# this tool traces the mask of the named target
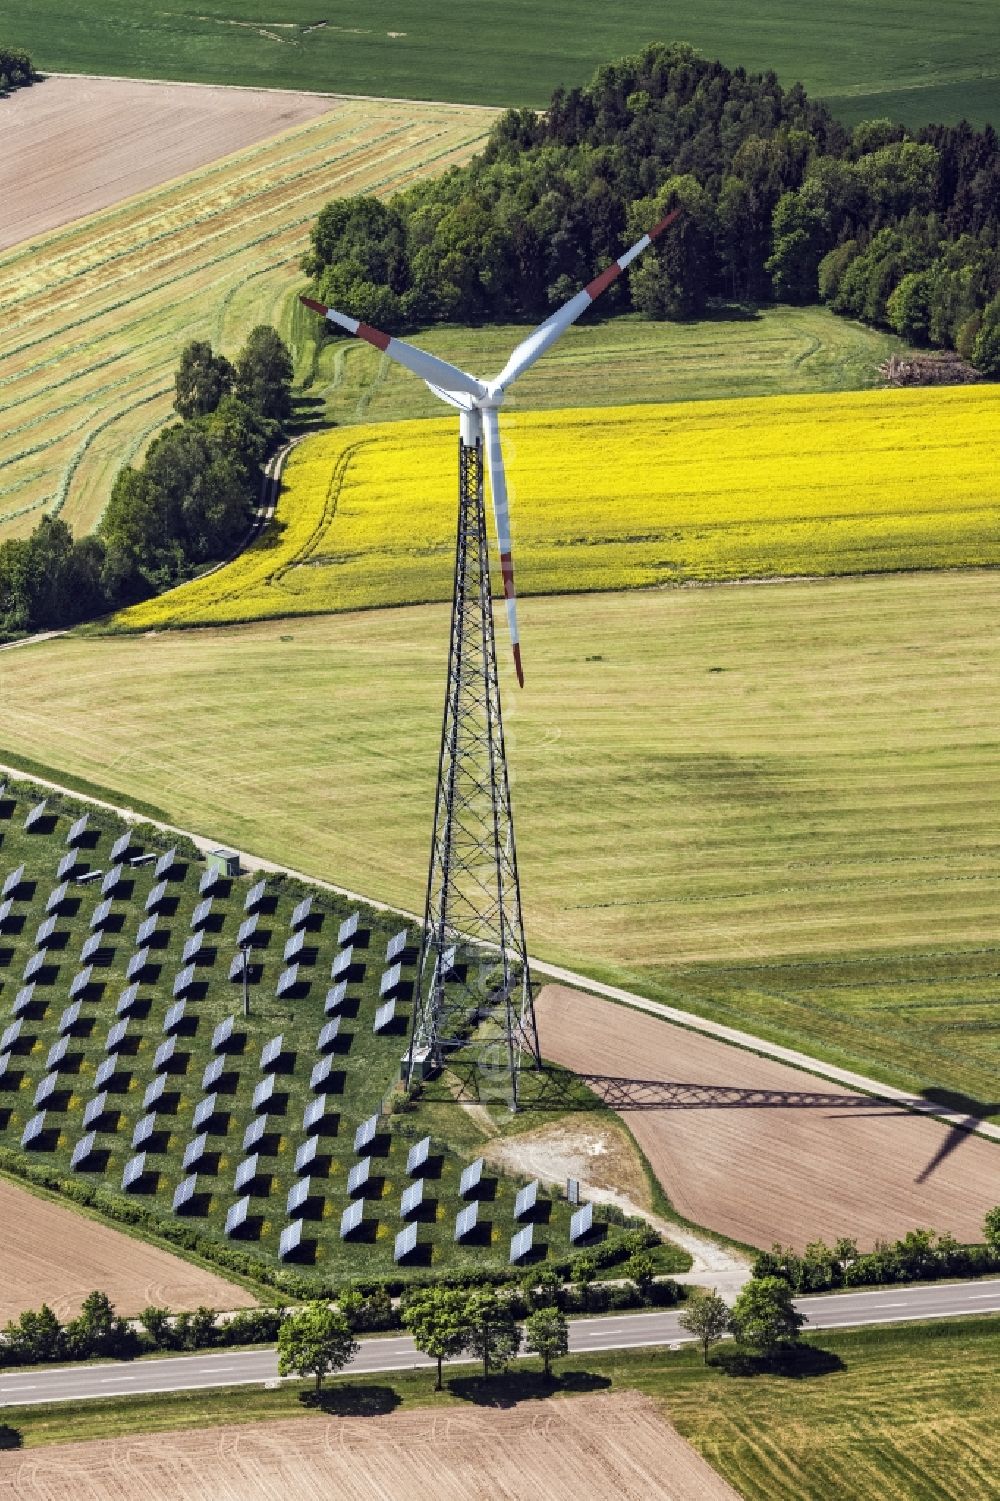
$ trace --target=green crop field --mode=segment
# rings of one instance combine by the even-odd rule
[[[999,1116],[1000,1002],[997,998],[1000,842],[992,816],[1000,745],[998,591],[996,574],[986,571],[524,600],[521,631],[528,686],[518,693],[503,655],[508,737],[529,939],[534,953],[920,1090],[947,1088]],[[136,638],[53,640],[3,657],[1,751],[154,803],[180,823],[413,910],[422,904],[444,681],[448,610],[431,606]]]
[[[186,341],[203,337],[232,356],[255,323],[277,319],[291,291],[303,281],[297,267],[316,213],[330,198],[343,193],[391,193],[422,176],[467,159],[482,142],[490,117],[484,110],[331,101],[332,112],[165,185],[0,253],[0,297],[8,314],[0,331],[0,539],[29,533],[43,513],[60,514],[78,533],[93,527],[107,503],[115,474],[173,414],[173,374]]]
[[[664,1415],[748,1501],[937,1501],[986,1501],[994,1495],[1000,1456],[995,1377],[1000,1353],[1000,1319],[985,1318],[819,1333],[806,1337],[804,1354],[789,1373],[734,1377],[715,1364],[705,1367],[696,1351],[634,1350],[589,1353],[557,1363],[562,1380],[548,1387],[528,1368],[483,1385],[466,1369],[454,1369],[438,1394],[428,1372],[387,1373],[330,1384],[327,1411],[367,1417],[376,1425],[380,1411],[431,1408],[430,1417],[468,1409],[469,1400],[506,1404],[529,1398],[553,1397],[602,1388],[644,1391],[661,1406]],[[26,1450],[53,1444],[308,1416],[297,1383],[271,1391],[248,1387],[9,1409],[6,1415]]]
[[[398,0],[377,10],[324,0],[252,0],[230,9],[181,0],[166,10],[144,0],[37,0],[29,7],[2,0],[0,31],[29,50],[43,69],[490,103],[544,105],[554,86],[582,84],[599,64],[655,40],[683,40],[733,66],[775,71],[786,84],[798,79],[851,120],[897,113],[909,123],[966,118],[979,122],[1000,116],[999,17],[993,0],[966,0],[960,9],[945,11],[931,0],[896,1],[837,0],[793,14],[781,0],[760,0],[751,18],[731,0],[702,4],[686,0],[667,11],[648,0],[620,0],[614,7],[581,0],[511,0],[504,6],[463,11],[441,0]]]
[[[181,854],[167,872],[110,851],[126,826],[112,815],[93,811],[73,857],[66,844],[83,805],[61,799],[45,808],[35,829],[25,823],[40,794],[19,782],[0,792],[0,881],[6,883],[0,925],[4,1033],[0,1050],[0,1141],[6,1165],[31,1162],[55,1174],[120,1196],[126,1164],[146,1153],[132,1201],[153,1213],[155,1231],[170,1216],[174,1192],[190,1173],[196,1174],[185,1222],[207,1242],[222,1242],[227,1213],[247,1194],[245,1223],[231,1238],[254,1259],[276,1267],[280,1234],[292,1218],[303,1218],[302,1246],[294,1257],[326,1278],[391,1272],[410,1148],[432,1129],[415,1250],[402,1268],[508,1264],[517,1182],[491,1171],[485,1174],[477,1227],[466,1247],[453,1242],[455,1216],[464,1206],[457,1181],[482,1139],[457,1103],[431,1105],[433,1129],[415,1109],[391,1115],[387,1106],[407,1043],[409,979],[391,1020],[374,1032],[387,940],[401,929],[398,919],[359,909],[359,932],[340,944],[337,931],[352,909],[346,901],[316,892],[305,924],[290,921],[304,891],[269,887],[252,905],[250,878],[218,880],[209,890],[211,911],[192,916],[204,897],[205,867]],[[567,1254],[569,1205],[543,1192],[535,1232],[536,1256]],[[251,1015],[243,1017],[241,977],[230,970],[248,908],[258,916],[252,936]],[[361,1222],[348,1240],[340,1236],[341,1215],[353,1200],[364,1202]],[[306,1179],[308,1192],[301,1215],[286,1214],[286,1197]],[[355,1147],[355,1130],[374,1115],[378,1131],[364,1150]],[[369,1180],[350,1191],[347,1173],[367,1156]],[[92,1131],[91,1153],[74,1168],[73,1149]],[[307,1166],[296,1163],[297,1150],[313,1137],[316,1151]],[[88,870],[104,871],[110,890],[99,880],[80,885],[75,876]],[[185,1149],[205,1132],[196,1161],[184,1162]],[[236,1183],[237,1170],[253,1154],[254,1166],[245,1183]],[[667,1255],[666,1270],[690,1264],[683,1252]],[[228,1017],[233,1035],[224,1044],[213,1034]],[[140,828],[128,854],[150,849]],[[413,978],[413,945],[402,956],[405,974]],[[309,1125],[305,1113],[321,1100],[320,1120]],[[244,1134],[255,1121],[263,1132],[248,1145]],[[22,1137],[31,1120],[40,1128],[33,1142]],[[155,835],[151,851],[160,856],[167,841]],[[55,931],[43,941],[38,930],[49,919]],[[275,1057],[265,1065],[264,1048],[273,1041]],[[317,1040],[329,1021],[335,1035]]]

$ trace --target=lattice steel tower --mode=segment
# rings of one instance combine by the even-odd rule
[[[459,498],[455,571],[447,682],[417,995],[405,1078],[439,1067],[459,1044],[463,1059],[476,1061],[485,1077],[504,1084],[512,1109],[517,1107],[521,1060],[540,1061],[523,922],[496,660],[483,481],[483,434],[478,412],[464,413],[459,451]]]

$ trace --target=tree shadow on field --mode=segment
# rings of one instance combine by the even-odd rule
[[[23,1445],[23,1437],[20,1431],[8,1424],[0,1424],[0,1451],[20,1449]]]
[[[777,1376],[795,1380],[811,1379],[847,1369],[839,1354],[808,1344],[786,1346],[768,1354],[757,1354],[732,1345],[721,1346],[710,1354],[708,1363],[732,1377],[753,1377],[761,1375]]]
[[[348,1382],[331,1386],[317,1392],[311,1389],[300,1392],[299,1401],[308,1410],[336,1416],[374,1416],[387,1414],[400,1405],[402,1399],[393,1388],[381,1385],[356,1385]]]
[[[454,1397],[477,1405],[498,1408],[511,1408],[524,1401],[542,1399],[560,1395],[584,1393],[609,1389],[612,1385],[611,1378],[598,1373],[575,1371],[547,1378],[539,1371],[515,1370],[502,1375],[452,1378],[446,1382],[446,1387]]]

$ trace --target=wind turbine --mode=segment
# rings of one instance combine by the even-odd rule
[[[407,1084],[416,1068],[423,1075],[441,1066],[448,1051],[462,1044],[479,1059],[479,1084],[503,1074],[511,1107],[516,1109],[521,1052],[540,1060],[523,923],[499,696],[484,506],[483,457],[488,471],[510,637],[518,683],[524,684],[517,619],[508,496],[498,415],[508,390],[618,277],[679,215],[675,209],[519,343],[498,376],[488,382],[308,296],[299,300],[338,328],[364,340],[422,379],[436,397],[459,411],[459,512],[447,690],[439,762],[434,827],[418,975],[419,991],[404,1074]]]

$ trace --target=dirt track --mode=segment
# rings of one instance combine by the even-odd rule
[[[220,1310],[249,1306],[255,1301],[250,1293],[185,1261],[0,1179],[0,1326],[45,1302],[63,1319],[76,1315],[86,1295],[96,1289],[107,1293],[119,1313],[133,1316],[152,1303],[175,1311],[192,1310],[203,1304]]]
[[[543,1056],[579,1072],[647,1083],[626,1090],[633,1106],[621,1112],[676,1209],[687,1219],[765,1249],[776,1241],[802,1248],[810,1239],[854,1236],[863,1248],[917,1226],[952,1232],[959,1240],[981,1240],[984,1212],[1000,1200],[1000,1150],[988,1141],[845,1090],[813,1076],[646,1015],[558,985],[543,989],[537,1006]]]
[[[0,1501],[172,1501],[270,1501],[295,1496],[300,1501],[464,1501],[535,1501],[738,1501],[737,1493],[658,1415],[652,1403],[634,1393],[524,1402],[513,1409],[451,1409],[361,1418],[306,1419],[60,1446],[0,1457]]]
[[[3,150],[0,154],[1,249],[95,211],[336,108],[336,101],[316,95],[103,79],[51,77],[2,101]]]

